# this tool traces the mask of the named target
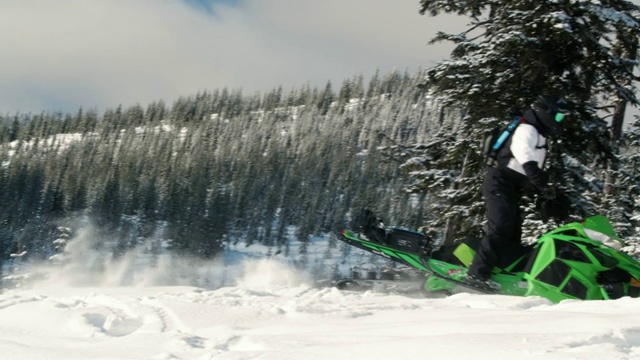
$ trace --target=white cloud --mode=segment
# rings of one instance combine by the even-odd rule
[[[358,74],[371,75],[377,68],[386,72],[393,68],[415,70],[420,66],[427,67],[447,56],[451,48],[425,45],[436,31],[465,25],[466,18],[434,18],[418,15],[418,0],[331,0],[317,1],[277,0],[248,0],[240,7],[216,6],[214,16],[201,12],[179,0],[4,0],[0,6],[0,47],[4,50],[0,62],[0,112],[55,110],[74,111],[81,106],[104,108],[163,99],[169,102],[180,96],[192,95],[200,90],[226,87],[243,89],[245,93],[268,90],[282,85],[287,89],[308,83],[321,88],[328,79],[335,83]]]

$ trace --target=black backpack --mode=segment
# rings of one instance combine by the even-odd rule
[[[483,146],[483,152],[486,162],[486,166],[497,167],[498,165],[497,157],[499,152],[506,143],[519,124],[524,123],[524,117],[518,116],[508,124],[506,128],[496,128],[485,134]]]

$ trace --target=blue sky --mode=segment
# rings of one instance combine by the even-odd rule
[[[218,5],[223,5],[233,7],[239,6],[242,0],[184,0],[187,4],[199,10],[201,10],[211,14],[215,14],[215,7]]]

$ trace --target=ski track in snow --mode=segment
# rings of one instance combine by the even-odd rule
[[[461,293],[445,298],[430,299],[372,292],[341,291],[335,288],[315,288],[306,284],[267,283],[260,287],[251,282],[211,290],[188,286],[147,287],[85,287],[47,286],[10,290],[0,294],[0,359],[144,359],[167,360],[190,359],[424,359],[613,359],[628,360],[640,358],[640,299],[625,298],[606,302],[566,301],[555,305],[544,299]]]
[[[640,355],[640,326],[614,328],[611,317],[616,318],[615,307],[598,314],[589,303],[574,302],[552,305],[543,299],[460,294],[444,299],[413,299],[395,295],[342,292],[335,289],[317,289],[303,287],[255,290],[232,287],[209,291],[196,288],[153,288],[144,290],[156,295],[140,297],[136,288],[98,289],[81,289],[82,295],[62,295],[55,291],[11,291],[0,295],[0,318],[16,318],[12,313],[28,315],[22,307],[30,309],[31,321],[25,319],[0,325],[1,348],[12,350],[11,359],[28,359],[36,352],[47,358],[95,358],[100,352],[92,353],[91,348],[114,347],[109,353],[119,358],[183,359],[202,358],[240,359],[251,358],[271,359],[296,358],[369,358],[369,349],[359,353],[358,349],[379,348],[381,358],[420,358],[423,352],[436,351],[455,355],[461,339],[473,346],[481,346],[492,338],[503,338],[504,343],[490,352],[483,348],[479,358],[494,358],[504,351],[511,354],[510,358],[581,358],[596,353],[608,359],[632,359]],[[495,332],[499,327],[491,326],[487,329],[485,321],[521,323],[522,327],[518,334]],[[576,317],[600,317],[601,329],[581,329]],[[548,348],[518,352],[519,342],[553,345]],[[384,348],[392,349],[399,344],[404,344],[407,357],[397,353],[385,354]],[[576,324],[574,333],[564,333],[568,321]],[[46,347],[40,337],[53,339]],[[621,299],[619,304],[631,303],[632,299]],[[67,348],[78,349],[73,353],[66,353]],[[131,349],[132,344],[140,344],[138,349]],[[431,347],[438,342],[447,346]],[[465,313],[453,318],[452,313]],[[21,358],[21,352],[31,355]],[[558,311],[564,307],[568,312]],[[470,351],[460,353],[472,355]]]

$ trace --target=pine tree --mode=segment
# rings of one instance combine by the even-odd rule
[[[469,28],[460,34],[439,33],[431,42],[449,41],[456,45],[449,59],[429,70],[424,86],[437,97],[444,106],[464,109],[464,131],[457,134],[457,145],[451,152],[458,155],[454,160],[462,174],[482,174],[481,153],[472,145],[483,138],[483,133],[499,119],[509,119],[523,110],[541,93],[556,93],[573,102],[574,109],[561,140],[551,144],[552,158],[551,178],[569,193],[574,204],[585,203],[584,194],[587,189],[567,179],[580,176],[570,171],[575,162],[588,166],[603,168],[616,157],[615,141],[607,142],[607,123],[597,111],[600,107],[608,107],[613,99],[637,106],[638,100],[635,95],[633,64],[637,65],[638,12],[640,8],[627,1],[608,1],[599,3],[571,1],[552,2],[508,1],[485,1],[455,2],[444,0],[421,0],[420,13],[435,16],[442,12],[468,16],[472,19]],[[462,175],[459,179],[466,183],[468,193],[479,192],[479,181],[466,182]],[[458,194],[462,198],[473,198],[472,195]],[[479,208],[468,215],[478,215]]]

